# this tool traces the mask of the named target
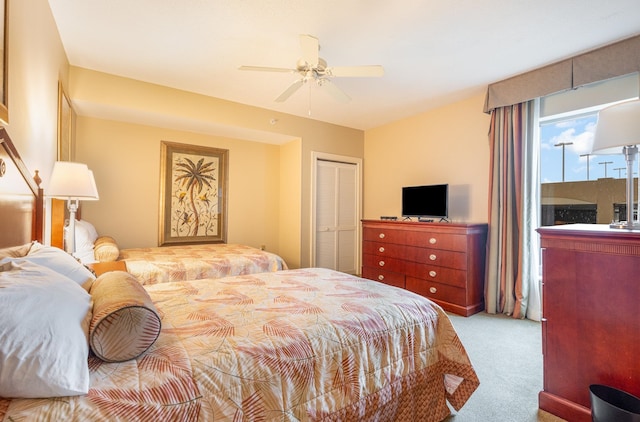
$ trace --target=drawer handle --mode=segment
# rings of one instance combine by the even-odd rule
[[[438,257],[434,254],[430,254],[429,257],[429,258],[431,261],[435,261],[437,258]]]
[[[380,233],[379,236],[380,239],[384,239],[385,238],[385,234],[384,233]]]
[[[429,290],[430,293],[435,294],[437,292],[437,288],[435,287],[430,287]]]
[[[383,281],[385,277],[383,275],[379,275],[378,278],[379,281]]]
[[[436,238],[430,238],[429,241],[430,244],[436,244],[437,240]]]
[[[379,252],[383,253],[385,250],[385,248],[383,247],[379,247]]]
[[[432,270],[430,271],[429,272],[429,276],[434,277],[436,277],[437,274],[436,271]]]
[[[379,266],[383,267],[385,264],[385,262],[381,260],[380,262],[379,260]]]

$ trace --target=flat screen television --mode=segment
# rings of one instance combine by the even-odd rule
[[[402,213],[403,217],[433,218],[448,219],[448,184],[438,184],[436,185],[410,186],[402,188]]]

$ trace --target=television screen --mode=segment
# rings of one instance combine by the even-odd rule
[[[448,216],[448,184],[440,184],[436,185],[402,187],[402,215],[405,217],[430,217],[446,219]]]

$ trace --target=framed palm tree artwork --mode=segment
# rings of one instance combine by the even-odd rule
[[[163,141],[161,141],[161,177],[159,245],[209,243],[225,243],[227,227],[227,200],[228,150]]]

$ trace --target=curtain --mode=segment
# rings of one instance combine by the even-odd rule
[[[533,195],[537,195],[537,154],[533,139],[535,128],[535,101],[492,109],[489,135],[490,149],[489,232],[485,293],[485,304],[488,313],[503,313],[519,318],[540,319],[540,288],[537,239],[535,230],[538,226],[537,211],[538,202]]]

